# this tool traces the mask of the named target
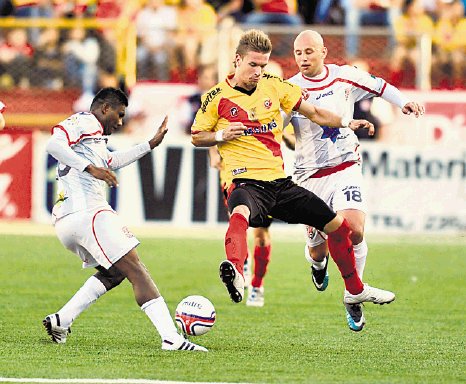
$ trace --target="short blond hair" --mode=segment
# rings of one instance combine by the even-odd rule
[[[254,29],[250,29],[242,34],[240,40],[236,49],[236,53],[242,57],[244,57],[247,53],[251,51],[253,52],[264,53],[264,54],[272,52],[272,44],[269,36],[262,31]]]

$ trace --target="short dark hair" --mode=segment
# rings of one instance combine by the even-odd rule
[[[95,96],[91,104],[91,110],[99,107],[105,103],[109,104],[112,108],[116,108],[121,105],[128,106],[128,99],[125,93],[120,89],[109,87],[100,90]]]

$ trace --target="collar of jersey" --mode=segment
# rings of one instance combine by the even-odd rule
[[[247,90],[241,87],[235,86],[232,85],[230,81],[234,76],[234,74],[231,74],[227,76],[226,81],[227,83],[231,88],[247,95],[250,96],[254,93],[257,88],[258,87],[256,87],[251,90]]]
[[[329,75],[329,70],[327,66],[328,65],[324,65],[325,73],[323,77],[322,78],[318,78],[317,76],[312,78],[308,77],[301,73],[303,78],[309,81],[314,82],[319,82],[325,80]],[[322,74],[318,75],[319,76]]]

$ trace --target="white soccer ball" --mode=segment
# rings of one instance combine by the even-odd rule
[[[216,312],[212,303],[205,297],[197,295],[192,295],[183,299],[177,306],[175,314],[175,319],[177,324],[185,335],[199,336],[208,332],[214,325],[216,318]]]

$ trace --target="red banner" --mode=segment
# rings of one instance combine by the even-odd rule
[[[31,204],[32,198],[31,194],[32,186],[32,133],[30,132],[4,131],[0,133],[0,219],[31,218]]]

